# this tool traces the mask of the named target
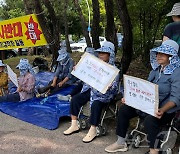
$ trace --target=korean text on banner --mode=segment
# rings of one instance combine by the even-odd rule
[[[37,18],[35,14],[32,14],[28,15],[15,18],[9,20],[5,20],[0,22],[0,50],[11,49],[16,48],[20,48],[29,47],[46,45],[47,43],[42,31],[42,30],[38,22]]]
[[[123,75],[124,81],[124,93],[125,103],[130,106],[137,109],[149,114],[155,116],[155,113],[158,111],[159,99],[158,85],[152,83],[148,81],[138,78],[126,75]]]
[[[18,83],[17,76],[9,66],[7,65],[8,76],[12,82],[17,86],[15,87],[18,87]]]
[[[118,75],[119,71],[117,68],[107,63],[92,55],[88,53],[84,53],[84,54],[76,66],[75,70],[72,71],[72,74],[81,80],[97,90],[102,93],[105,94],[108,88],[111,84],[117,75]]]

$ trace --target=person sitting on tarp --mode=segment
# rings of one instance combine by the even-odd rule
[[[71,125],[65,132],[64,130],[64,135],[70,135],[74,133],[79,131],[79,128],[77,122],[77,118],[80,111],[80,108],[84,105],[90,100],[91,108],[90,122],[91,126],[89,130],[87,135],[83,138],[83,142],[87,143],[90,142],[96,137],[97,133],[96,128],[98,125],[100,121],[100,118],[103,107],[105,107],[107,103],[111,101],[117,93],[118,91],[118,86],[119,76],[117,76],[105,94],[103,94],[100,92],[91,87],[86,84],[84,85],[82,90],[81,93],[78,94],[73,97],[72,98],[70,105],[70,110],[72,122],[71,120]],[[103,60],[103,61],[108,63],[112,65],[114,65],[115,58],[114,49],[114,44],[108,41],[105,41],[102,46],[102,47],[96,50],[96,51],[98,54],[99,59]]]
[[[31,66],[28,61],[28,59],[20,59],[20,61],[18,65],[16,67],[20,72],[20,76],[18,78],[18,86],[16,92],[12,94],[8,94],[4,96],[0,97],[0,102],[15,102],[24,101],[34,97],[35,81],[34,73]]]
[[[2,60],[0,60],[0,96],[6,95],[5,94],[8,90],[8,77],[7,73],[4,72],[5,66],[7,65],[3,64]]]
[[[55,75],[52,81],[46,86],[38,89],[38,93],[41,94],[45,94],[46,97],[49,94],[55,93],[56,92],[61,89],[61,88],[66,87],[73,84],[76,80],[76,78],[72,75],[71,74],[72,68],[73,70],[74,62],[72,58],[71,58],[69,53],[67,53],[65,46],[58,51],[59,55],[57,59],[58,63],[57,69],[56,70]]]
[[[62,101],[60,100],[67,101],[71,101],[72,97],[77,94],[81,92],[84,87],[88,85],[87,84],[80,80],[76,82],[78,84],[71,90],[73,91],[69,92],[71,93],[65,96],[60,94],[57,95],[58,99],[58,100]],[[94,48],[90,47],[87,47],[85,50],[85,52],[89,53],[93,55],[95,55]]]

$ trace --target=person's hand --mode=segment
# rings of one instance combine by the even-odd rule
[[[77,70],[76,69],[76,65],[74,66],[73,67],[73,71]]]
[[[62,81],[58,83],[58,86],[61,87],[63,86],[64,82]]]
[[[21,86],[20,88],[19,86],[16,91],[19,92],[23,91],[22,90]]]
[[[125,102],[124,96],[121,100],[122,105],[123,104],[127,104]]]
[[[155,115],[157,115],[155,116],[159,119],[161,119],[162,115],[163,117],[164,112],[161,108],[159,109],[158,110]]]
[[[51,86],[54,87],[57,85],[54,83],[52,83]]]
[[[108,91],[112,86],[113,84],[111,83],[108,87]]]

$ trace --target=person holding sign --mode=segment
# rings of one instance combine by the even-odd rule
[[[20,59],[20,61],[16,68],[19,69],[20,73],[20,75],[18,79],[18,86],[16,92],[12,94],[10,94],[0,97],[0,102],[13,102],[24,101],[26,100],[34,97],[34,95],[35,79],[33,75],[34,73],[31,66],[28,61],[28,59]]]
[[[70,56],[67,52],[65,46],[58,51],[59,55],[57,59],[58,63],[57,69],[56,70],[55,75],[53,79],[48,85],[49,86],[43,87],[38,89],[38,93],[41,94],[47,94],[45,95],[51,94],[58,91],[59,90],[63,87],[70,85],[76,81],[76,78],[70,74],[73,68],[74,64],[74,62]]]
[[[90,89],[88,87],[90,86],[88,85],[82,81],[80,80],[79,80],[76,82],[77,84],[73,89],[70,94],[66,95],[66,96],[59,94],[57,96],[59,100],[67,101],[71,101],[72,97],[75,95],[80,93],[81,92],[82,94],[82,91],[85,91],[81,89],[85,89],[83,88],[88,89]],[[89,53],[93,55],[95,55],[94,48],[90,47],[87,47],[85,50],[85,52]],[[75,67],[74,68],[75,70]]]
[[[1,96],[5,95],[5,91],[9,90],[8,89],[8,77],[7,73],[4,72],[5,66],[7,65],[3,64],[2,60],[0,60],[0,96]]]
[[[77,118],[81,107],[87,103],[90,99],[91,109],[90,122],[91,126],[87,134],[83,139],[83,142],[88,143],[92,141],[96,136],[96,125],[97,127],[100,121],[100,118],[102,110],[102,109],[106,104],[112,100],[115,94],[117,94],[118,90],[118,86],[119,76],[117,76],[105,94],[103,94],[100,92],[91,87],[86,84],[85,85],[87,86],[83,86],[83,88],[80,94],[75,95],[72,99],[70,107],[71,118],[72,120],[71,125],[65,132],[64,130],[64,135],[69,135],[71,134],[79,131],[79,128],[77,124]],[[107,41],[103,43],[102,47],[94,51],[98,53],[99,60],[100,59],[104,61],[114,66],[115,55],[114,50],[114,44],[110,42]]]
[[[158,85],[159,87],[159,107],[158,111],[155,116],[150,115],[146,115],[144,121],[145,130],[147,134],[148,139],[150,148],[150,154],[159,154],[159,144],[156,140],[157,136],[160,131],[161,126],[170,122],[174,116],[176,111],[180,109],[180,77],[179,79],[180,71],[180,60],[178,56],[179,45],[175,41],[171,40],[167,40],[162,43],[162,45],[158,47],[151,50],[150,55],[150,59],[151,65],[153,69],[150,73],[148,79],[149,81]],[[118,136],[118,140],[113,144],[105,148],[105,152],[110,152],[127,151],[128,149],[127,145],[125,141],[125,138],[129,124],[130,119],[139,115],[142,112],[136,109],[126,105],[122,105],[119,110],[117,126],[116,133]],[[122,99],[122,102],[125,103],[125,99]]]

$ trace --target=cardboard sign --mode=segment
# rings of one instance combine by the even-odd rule
[[[12,82],[16,85],[17,88],[18,86],[18,82],[16,73],[14,73],[12,69],[7,65],[8,76]]]
[[[17,48],[22,48],[29,47],[46,45],[47,43],[42,31],[42,30],[38,22],[37,18],[35,14],[29,14],[31,15],[21,16],[23,17],[14,18],[9,20],[5,20],[0,22],[0,50],[10,49]]]
[[[72,71],[72,74],[81,80],[97,90],[103,94],[105,94],[108,88],[111,84],[115,78],[118,74],[119,73],[119,69],[107,63],[92,55],[88,53],[84,53],[84,54],[76,66],[75,70]]]
[[[158,111],[159,99],[158,85],[152,83],[148,81],[138,78],[126,75],[123,75],[124,81],[124,93],[125,103],[130,106],[132,107],[140,110],[151,115],[155,116],[155,113]]]

